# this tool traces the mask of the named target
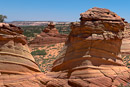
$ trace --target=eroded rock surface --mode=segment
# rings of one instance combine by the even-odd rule
[[[65,46],[62,51],[58,56],[57,60],[54,63],[54,67],[53,65],[52,71],[45,74],[41,72],[35,63],[35,62],[28,49],[27,43],[24,36],[22,34],[22,30],[19,28],[15,26],[10,24],[0,23],[0,61],[0,87],[116,87],[121,84],[121,83],[125,85],[129,82],[130,82],[130,70],[126,67],[124,65],[122,61],[120,53],[120,49],[122,41],[123,36],[122,33],[124,30],[124,20],[114,13],[108,10],[109,9],[97,8],[93,8],[91,9],[90,9],[86,12],[81,14],[81,21],[78,23],[72,23],[72,31],[69,36],[68,40],[66,42]]]
[[[124,33],[124,37],[122,41],[121,51],[123,55],[130,55],[130,47],[129,49],[130,45],[130,24],[128,23],[124,24],[126,25],[125,28],[123,35]]]
[[[26,37],[23,35],[22,34],[23,31],[18,27],[15,26],[11,24],[4,23],[0,23],[0,87],[70,87],[67,82],[67,80],[62,79],[58,79],[52,78],[46,75],[42,72],[40,70],[35,62],[35,61],[31,54],[27,44]]]
[[[37,35],[36,38],[29,43],[30,46],[41,46],[49,44],[61,43],[66,41],[67,35],[62,34],[61,35],[55,27],[55,23],[54,25],[53,22],[49,22],[51,23],[49,24],[48,25],[43,31],[43,32],[40,33],[42,34]]]
[[[31,54],[30,53],[26,40],[25,36],[23,35],[22,34],[23,31],[20,28],[13,25],[12,24],[0,23],[0,87],[53,87],[58,87],[59,83],[58,84],[59,80],[58,79],[54,79],[47,76],[43,73],[40,70],[35,62],[35,61]],[[63,81],[61,81],[60,86],[62,82]],[[53,84],[55,85],[57,86],[53,86]],[[53,83],[56,82],[58,83]],[[66,84],[67,86],[67,83]]]
[[[24,78],[26,74],[27,75],[33,75],[31,74],[36,73],[40,72],[40,71],[34,60],[34,59],[30,53],[26,40],[26,37],[23,35],[22,34],[23,31],[20,28],[13,25],[12,24],[0,23],[0,85],[1,85],[5,86],[3,85],[15,83],[19,80],[17,80],[15,79],[23,80],[19,78]]]
[[[130,24],[129,23],[125,23],[125,28],[123,33],[124,35],[122,36],[124,36],[122,40],[121,52],[123,61],[124,61],[124,64],[128,67],[130,67]]]
[[[34,59],[30,53],[26,40],[26,37],[23,35],[22,34],[23,31],[20,28],[13,25],[12,24],[0,23],[0,71],[3,73],[11,73],[22,74],[29,73],[38,72],[40,71],[35,62]]]
[[[116,87],[116,85],[121,83],[125,84],[129,82],[130,82],[130,71],[123,63],[121,56],[120,50],[122,42],[123,34],[125,25],[124,21],[121,17],[107,9],[101,8],[97,8],[95,7],[81,14],[80,22],[78,23],[72,23],[71,29],[72,29],[71,33],[70,34],[63,50],[58,57],[58,58],[54,63],[54,65],[51,71],[58,72],[58,78],[68,78],[72,81],[71,84],[75,83],[76,86],[75,80],[80,79],[83,81],[87,81],[89,83],[83,83],[87,86],[80,86],[83,87],[88,87],[87,85],[89,85],[93,87]]]

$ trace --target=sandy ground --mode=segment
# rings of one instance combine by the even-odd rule
[[[34,57],[36,62],[41,70],[41,71],[45,72],[43,71],[49,71],[52,66],[53,63],[56,58],[56,57],[59,53],[60,52],[64,45],[64,43],[58,43],[56,44],[51,45],[36,47],[30,47],[31,52],[34,51],[39,50],[43,50],[44,49],[47,54],[45,56],[39,55],[32,56]]]

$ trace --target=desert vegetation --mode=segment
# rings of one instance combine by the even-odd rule
[[[123,61],[125,65],[129,68],[130,68],[130,55],[124,55],[126,56],[122,56]]]
[[[48,25],[45,25],[41,26],[20,26],[24,32],[23,34],[26,36],[29,41],[36,36],[36,35],[41,33],[43,31],[41,30],[45,30],[43,29]],[[69,34],[71,30],[70,27],[70,25],[68,24],[56,24],[56,27],[61,34]]]
[[[122,84],[121,84],[117,87],[130,87],[130,83],[129,83],[125,86]]]
[[[33,56],[38,55],[42,55],[43,57],[47,54],[46,53],[44,49],[43,50],[39,50],[33,51],[31,53]]]
[[[0,15],[0,22],[4,22],[4,20],[8,17],[4,15]]]
[[[32,52],[31,53],[33,56],[35,60],[38,65],[38,66],[42,72],[45,72],[50,70],[54,61],[56,60],[56,57],[59,53],[64,45],[64,43],[60,43],[56,44],[53,44],[45,46],[37,47],[32,48]]]

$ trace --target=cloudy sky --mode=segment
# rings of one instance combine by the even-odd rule
[[[110,9],[112,11],[116,13],[120,16],[124,18],[129,22],[130,22],[130,0],[0,0],[0,14],[6,15],[9,18],[5,20],[8,21],[71,21],[69,22],[75,21],[79,21],[80,13],[84,12],[89,9],[93,7],[97,7]]]

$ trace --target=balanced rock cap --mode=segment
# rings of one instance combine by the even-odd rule
[[[83,19],[87,21],[88,20],[105,20],[114,21],[112,20],[117,21],[122,21],[122,18],[115,13],[109,10],[110,9],[100,8],[99,8],[96,7],[92,8],[85,12],[80,14],[82,20]]]
[[[127,71],[128,69],[123,63],[120,52],[120,48],[122,43],[123,34],[122,34],[124,30],[125,24],[121,17],[107,9],[101,8],[93,8],[83,13],[81,13],[81,21],[78,23],[72,23],[71,28],[72,30],[68,37],[68,39],[63,49],[60,53],[56,59],[56,60],[53,65],[52,71],[58,72],[59,71],[68,71],[68,74],[70,77],[67,78],[90,78],[104,76],[103,74],[112,76],[117,75],[114,71],[112,71],[120,68],[123,70],[117,73],[122,73],[123,71]],[[113,68],[115,69],[112,70],[112,67]],[[71,74],[69,74],[70,73],[71,71]]]

